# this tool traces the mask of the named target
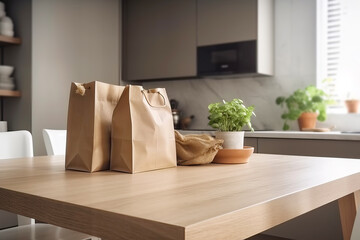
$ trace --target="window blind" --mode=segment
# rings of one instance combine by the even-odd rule
[[[342,28],[342,0],[319,0],[318,8],[320,8],[318,11],[318,49],[318,73],[318,79],[320,87],[328,93],[332,99],[336,101],[335,107],[340,105],[339,80],[339,72],[341,56]]]

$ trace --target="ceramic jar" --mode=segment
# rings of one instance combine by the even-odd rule
[[[244,131],[225,132],[218,131],[214,133],[217,139],[222,139],[224,140],[223,147],[225,149],[243,149],[244,143]]]

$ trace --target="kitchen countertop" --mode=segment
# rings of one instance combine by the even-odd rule
[[[360,133],[343,133],[338,131],[322,132],[315,132],[293,131],[255,131],[253,132],[249,131],[245,131],[245,137],[254,138],[280,138],[303,139],[310,139],[333,140],[351,140],[355,141],[360,140]],[[216,131],[210,130],[180,130],[180,133],[185,134],[208,134],[214,136]]]

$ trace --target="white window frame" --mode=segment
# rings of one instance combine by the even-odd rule
[[[340,112],[344,111],[344,107],[341,103],[340,96],[337,94],[336,87],[339,82],[337,71],[334,72],[328,71],[329,65],[325,58],[329,58],[330,51],[328,51],[329,44],[328,43],[329,39],[328,32],[329,28],[328,23],[328,0],[317,0],[316,28],[317,54],[317,68],[316,66],[317,74],[317,86],[322,89],[326,91],[336,102],[333,106],[329,107],[330,112]],[[334,59],[334,69],[338,69],[339,59],[339,49],[338,50],[333,57]],[[337,24],[341,25],[341,18],[336,18]],[[339,44],[334,43],[332,47],[337,48],[340,48]],[[341,28],[335,27],[335,31],[341,31]],[[341,0],[333,0],[336,5]],[[331,79],[330,81],[324,82],[325,79]],[[340,41],[342,40],[338,38],[339,36],[334,36]],[[341,12],[341,6],[340,9]]]
[[[349,13],[349,6],[353,6],[354,2],[351,3],[351,0],[317,0],[316,29],[316,46],[317,51],[316,56],[317,67],[316,65],[317,86],[326,91],[336,103],[328,108],[330,113],[347,113],[344,101],[352,89],[345,87],[354,84],[356,91],[353,92],[360,92],[359,85],[354,77],[345,77],[347,74],[354,75],[357,71],[348,71],[350,66],[349,61],[353,56],[349,57],[349,48],[346,47],[352,36],[349,35],[349,23],[351,19]],[[332,27],[328,25],[329,19],[337,21],[335,25],[340,27]],[[323,83],[324,78],[332,78],[332,82],[328,83]],[[328,9],[329,4],[335,4],[332,9]],[[332,15],[328,19],[328,14]],[[333,49],[329,50],[329,45]],[[331,63],[330,58],[334,59]],[[350,13],[354,15],[355,11]],[[331,45],[330,41],[334,42]],[[332,73],[330,69],[333,69]]]

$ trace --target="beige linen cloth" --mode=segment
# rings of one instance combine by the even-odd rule
[[[175,132],[176,147],[177,161],[178,165],[195,165],[211,163],[213,160],[219,149],[223,149],[222,148],[223,139],[216,139],[208,135],[204,134],[195,134],[183,135],[176,131]]]

